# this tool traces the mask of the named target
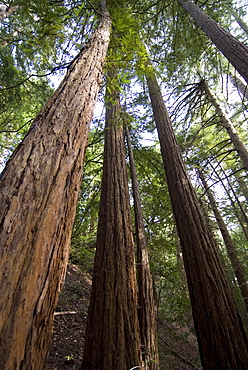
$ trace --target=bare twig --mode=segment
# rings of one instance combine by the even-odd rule
[[[61,312],[56,312],[55,311],[54,316],[65,315],[70,315],[77,314],[77,312],[73,311],[63,311]]]
[[[179,353],[173,348],[162,338],[160,338],[162,341],[164,345],[165,346],[169,349],[172,354],[177,357],[185,364],[189,366],[193,369],[196,370],[200,370],[200,368],[190,361],[188,360],[183,356]]]

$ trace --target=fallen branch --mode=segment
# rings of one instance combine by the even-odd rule
[[[56,312],[55,311],[54,316],[64,315],[68,315],[77,314],[77,312],[73,311],[63,311],[61,312]]]
[[[164,345],[162,346],[169,348],[169,349],[171,353],[185,364],[189,366],[193,369],[195,370],[199,370],[202,368],[200,368],[190,361],[188,360],[174,349],[162,338],[160,338]]]

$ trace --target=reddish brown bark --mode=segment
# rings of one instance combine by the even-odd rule
[[[105,10],[100,24],[89,43],[79,57],[74,61],[62,83],[36,118],[26,137],[13,154],[1,176],[0,191],[0,283],[1,287],[0,304],[1,319],[0,324],[0,369],[42,369],[48,352],[54,311],[56,305],[60,283],[66,269],[72,227],[80,185],[83,162],[89,127],[101,80],[103,63],[107,50],[111,23],[106,10]]]
[[[138,291],[138,312],[143,360],[145,365],[145,369],[150,370],[159,370],[159,365],[156,332],[156,321],[155,306],[153,292],[153,285],[151,275],[148,252],[145,229],[142,209],[137,176],[134,158],[129,131],[126,127],[126,134],[130,164],[135,216],[135,222],[137,246],[137,269]]]
[[[136,278],[134,260],[134,248],[132,232],[132,226],[125,156],[123,129],[120,125],[120,105],[118,95],[114,94],[109,102],[107,99],[104,157],[101,200],[100,205],[98,229],[92,286],[92,293],[89,308],[83,361],[81,369],[86,370],[107,370],[111,369],[126,370],[141,365],[141,358],[139,328],[137,309],[137,303]],[[113,100],[117,103],[112,104]]]
[[[215,243],[210,233],[205,219],[202,213],[195,193],[185,168],[168,113],[166,109],[160,89],[155,77],[150,75],[147,79],[155,120],[157,126],[161,149],[173,211],[181,244],[191,303],[194,321],[203,368],[208,370],[225,369],[245,370],[248,362],[247,339],[233,298],[221,265]]]
[[[192,17],[210,39],[240,74],[246,81],[248,84],[248,70],[247,66],[248,54],[248,47],[242,43],[225,30],[220,26],[212,19],[196,4],[189,0],[177,0],[182,6]]]

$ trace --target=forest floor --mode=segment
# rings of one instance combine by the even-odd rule
[[[82,354],[84,342],[84,337],[87,315],[87,309],[90,297],[91,285],[91,275],[82,272],[78,266],[69,264],[64,285],[62,289],[54,318],[54,330],[51,344],[49,357],[47,363],[46,370],[63,370],[78,369],[82,361]],[[200,370],[199,359],[196,337],[189,331],[187,327],[181,327],[175,324],[168,323],[160,318],[158,322],[159,349],[160,355],[160,370]]]

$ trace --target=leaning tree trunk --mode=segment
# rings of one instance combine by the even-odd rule
[[[241,28],[245,33],[248,37],[248,27],[247,23],[243,21],[243,20],[239,15],[235,9],[234,10],[231,6],[229,9],[229,11],[233,16],[235,20]]]
[[[225,369],[246,370],[248,361],[247,338],[221,264],[219,258],[217,249],[202,212],[195,193],[185,168],[183,161],[163,99],[160,89],[155,77],[150,75],[147,79],[155,120],[157,126],[161,149],[173,211],[181,244],[195,327],[203,368],[208,370]]]
[[[103,13],[102,21],[86,47],[73,63],[63,81],[34,121],[27,135],[11,157],[1,177],[0,188],[0,273],[1,292],[0,299],[0,336],[1,340],[0,359],[0,368],[8,370],[21,369],[42,369],[48,352],[54,311],[56,304],[61,280],[65,272],[72,228],[80,185],[85,150],[89,127],[101,80],[103,64],[108,46],[111,23],[106,9],[102,9]]]
[[[206,94],[208,98],[214,107],[222,125],[226,130],[230,138],[235,149],[238,153],[243,163],[244,167],[248,170],[248,151],[242,141],[232,123],[222,108],[220,103],[214,93],[205,80],[202,80],[199,84],[199,88],[205,91]]]
[[[232,83],[243,96],[248,100],[248,85],[246,85],[235,75],[229,74],[229,77]]]
[[[141,343],[142,349],[142,354],[145,365],[145,369],[150,370],[155,370],[159,369],[158,351],[156,333],[156,321],[155,306],[153,292],[153,285],[151,275],[148,252],[145,229],[138,183],[137,176],[129,130],[126,128],[125,130],[128,148],[132,185],[134,203],[135,221],[137,248],[137,269],[138,291],[138,313],[140,328]]]
[[[219,167],[220,167],[224,176],[224,178],[222,177],[210,161],[209,163],[219,182],[222,186],[229,200],[232,207],[234,213],[237,218],[245,236],[247,241],[248,241],[248,232],[247,227],[248,223],[248,219],[243,207],[231,184],[228,177],[225,172],[220,163],[219,162]],[[228,184],[228,188],[223,181],[226,180]],[[233,197],[231,196],[230,191],[231,190]]]
[[[248,242],[248,234],[247,230],[248,222],[248,216],[240,200],[238,195],[237,195],[235,190],[232,185],[230,180],[225,171],[222,167],[221,163],[219,166],[221,169],[224,175],[224,179],[225,179],[228,185],[229,191],[225,186],[224,188],[227,193],[232,205],[235,205],[236,211],[237,209],[237,214],[239,214],[239,220],[242,224],[241,226],[243,230],[243,231],[246,230],[244,233]],[[230,190],[233,195],[234,200],[231,201],[232,197],[230,196]]]
[[[248,84],[248,70],[247,66],[248,54],[248,47],[243,44],[224,29],[220,26],[202,10],[196,4],[189,0],[177,0],[180,5],[188,12],[209,38],[228,60],[246,81]]]
[[[134,259],[134,248],[132,232],[132,225],[125,157],[125,153],[123,129],[120,123],[120,110],[119,95],[115,93],[109,97],[107,93],[106,123],[104,156],[101,199],[100,203],[99,218],[91,297],[88,313],[83,362],[81,369],[86,370],[125,370],[141,366],[141,359],[139,326],[137,310],[136,277]]]
[[[238,182],[240,191],[245,198],[247,203],[248,203],[248,187],[246,183],[243,178],[239,177],[237,173],[235,174],[234,175],[237,182]]]
[[[201,170],[198,170],[199,176],[209,200],[212,210],[215,216],[216,220],[224,241],[228,255],[230,260],[241,292],[245,305],[247,311],[248,313],[248,290],[247,279],[244,270],[240,261],[239,260],[238,254],[235,246],[227,228],[223,219],[220,213],[213,195],[208,186],[204,176]]]

